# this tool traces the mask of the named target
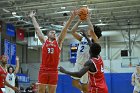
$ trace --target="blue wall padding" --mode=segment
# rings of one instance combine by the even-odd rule
[[[57,89],[57,93],[81,93],[79,90],[72,86],[72,78],[70,76],[66,75],[59,75],[59,77]]]
[[[106,81],[108,88],[109,93],[111,93],[111,73],[106,73],[105,75]]]
[[[109,93],[133,93],[133,86],[131,84],[131,77],[132,73],[107,73],[105,74],[106,82],[108,87]],[[57,89],[57,93],[81,93],[79,90],[72,86],[72,78],[68,75],[61,75],[60,73],[59,77]]]
[[[133,93],[133,86],[131,84],[131,77],[132,73],[115,73],[111,74],[111,80],[112,78],[111,83],[112,81],[111,85],[112,83],[111,88],[111,92],[109,93]]]

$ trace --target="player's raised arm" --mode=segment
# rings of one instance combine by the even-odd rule
[[[18,73],[19,69],[19,58],[20,57],[16,56],[16,67],[14,73],[14,74]]]
[[[87,19],[88,27],[89,25],[90,34],[92,38],[94,41],[95,44],[98,40],[98,38],[95,33],[94,30],[93,26],[90,19],[90,14]]]
[[[76,24],[75,24],[71,30],[71,32],[74,37],[75,38],[80,41],[81,41],[82,37],[83,36],[81,36],[76,32],[78,28],[78,27],[81,22],[79,19]]]
[[[62,44],[67,33],[67,31],[72,21],[76,15],[76,11],[72,11],[71,14],[70,18],[68,20],[62,30],[59,36],[58,37],[58,42],[60,49],[62,46]]]
[[[41,30],[39,25],[36,20],[35,16],[36,12],[32,11],[33,12],[30,12],[29,16],[32,20],[35,30],[35,32],[36,32],[38,37],[41,42],[41,43],[45,43],[45,38]]]

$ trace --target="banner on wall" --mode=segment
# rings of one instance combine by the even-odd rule
[[[11,43],[7,40],[5,40],[4,43],[4,56],[5,54],[8,58],[7,63],[10,64],[11,62]]]
[[[23,42],[24,38],[24,29],[18,28],[17,31],[17,38],[18,40],[22,40]]]
[[[70,44],[70,62],[72,63],[76,63],[77,53],[78,47],[78,43],[74,43]]]
[[[30,83],[30,79],[28,75],[24,74],[16,74],[18,78],[18,82],[21,83]]]
[[[2,32],[2,23],[4,22],[0,21],[0,32]]]
[[[7,63],[12,65],[16,65],[16,44],[14,44],[7,40],[5,40],[4,43],[4,56],[5,54],[8,58],[8,59]]]
[[[14,38],[15,34],[15,29],[14,25],[13,25],[9,23],[7,23],[6,26],[6,34],[9,36],[13,36]]]
[[[16,65],[16,44],[12,44],[11,42],[11,63],[12,65]]]

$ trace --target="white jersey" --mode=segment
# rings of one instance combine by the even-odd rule
[[[84,64],[89,58],[89,46],[87,41],[85,37],[84,36],[79,44],[77,54],[76,64],[79,64],[84,65]]]
[[[77,53],[77,57],[76,62],[74,68],[74,72],[80,71],[83,67],[86,61],[88,61],[89,57],[89,46],[87,41],[85,37],[84,36],[79,44]],[[88,82],[88,73],[85,73],[80,79],[80,82],[84,84],[87,84]],[[80,78],[73,77],[74,79],[78,79]]]
[[[6,80],[10,85],[15,86],[15,79],[16,77],[14,73],[10,74],[8,73],[6,77]],[[15,91],[10,88],[6,86],[5,87],[6,92],[4,93],[15,93]]]
[[[139,75],[135,72],[131,75],[134,76],[135,80],[134,83],[135,81],[135,86],[138,86],[140,89],[140,75]]]

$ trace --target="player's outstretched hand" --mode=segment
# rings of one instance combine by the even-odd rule
[[[17,55],[16,57],[16,61],[19,61],[19,57]]]
[[[35,11],[31,11],[29,14],[30,19],[31,18],[35,16],[36,12]]]
[[[65,73],[67,71],[62,67],[60,65],[59,70],[60,72]]]
[[[74,9],[76,10],[71,11],[70,13],[72,18],[76,17],[78,13],[78,10]]]
[[[80,34],[84,37],[86,37],[85,31],[83,29],[79,30],[81,31]]]

